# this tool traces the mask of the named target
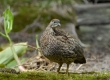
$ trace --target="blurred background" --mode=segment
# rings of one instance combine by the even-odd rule
[[[61,28],[65,29],[67,31],[77,38],[82,46],[84,47],[85,53],[86,54],[84,54],[87,60],[87,63],[82,66],[79,70],[80,71],[106,71],[110,70],[110,23],[110,0],[0,0],[0,30],[2,33],[3,29],[3,12],[10,6],[12,13],[13,11],[14,18],[13,29],[11,33],[10,32],[11,39],[12,39],[14,43],[23,42],[28,42],[29,45],[36,46],[36,35],[40,35],[52,19],[56,18],[60,20],[61,22],[62,27]],[[37,51],[29,48],[27,51],[21,58],[27,58],[25,59],[29,61],[24,61],[23,63],[26,68],[31,69],[38,69],[41,64],[48,66],[50,66],[45,63],[45,60],[39,61],[41,60],[36,59],[37,53]],[[0,51],[4,50],[3,49],[3,46],[7,44],[8,42],[6,39],[1,36],[0,37]],[[57,66],[58,65],[54,63],[53,65],[48,68],[46,67],[42,67],[42,69],[47,70],[52,70],[52,71],[56,70]],[[75,69],[79,66],[72,63],[70,67],[70,71],[75,71]],[[62,68],[62,70],[65,70],[65,64]]]

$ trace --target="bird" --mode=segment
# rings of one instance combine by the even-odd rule
[[[55,62],[59,64],[59,66],[57,70],[57,73],[61,72],[60,71],[60,69],[63,63],[66,63],[67,65],[66,74],[68,74],[69,65],[73,62],[77,64],[79,63],[80,64],[86,63],[86,60],[84,56],[84,52],[83,48],[80,44],[74,37],[75,36],[73,36],[64,30],[62,29],[60,29],[61,23],[60,25],[60,20],[58,19],[52,19],[46,28],[43,32],[40,38],[39,44],[42,51],[42,53],[45,57],[51,61]]]

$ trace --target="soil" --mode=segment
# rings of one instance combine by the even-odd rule
[[[89,43],[90,45],[90,47],[89,48],[85,48],[85,54],[87,61],[88,62],[81,67],[81,68],[87,71],[110,71],[110,63],[109,65],[110,61],[109,59],[110,55],[110,25],[95,25],[97,26],[93,26],[87,27],[89,26],[82,28],[81,36],[82,34],[81,39],[82,41],[86,43]]]

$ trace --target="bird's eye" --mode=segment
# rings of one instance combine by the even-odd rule
[[[55,23],[55,21],[53,21],[51,22]]]

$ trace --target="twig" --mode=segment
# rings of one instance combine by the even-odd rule
[[[78,68],[77,67],[76,71],[79,70],[80,66],[81,68],[83,64],[80,64]]]
[[[31,45],[23,45],[22,43],[23,46],[27,46],[36,50],[39,50],[41,48],[37,48]],[[18,46],[21,45],[21,44],[14,44]]]

